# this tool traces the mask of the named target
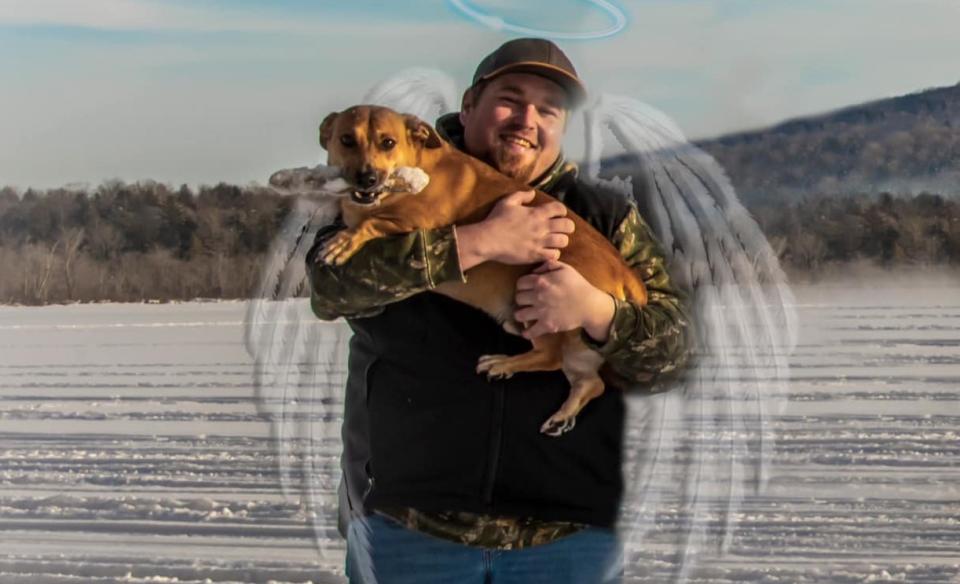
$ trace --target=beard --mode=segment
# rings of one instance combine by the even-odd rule
[[[537,162],[537,156],[530,158],[509,151],[505,148],[497,147],[492,154],[492,160],[488,161],[503,174],[526,184],[535,177],[532,176]]]

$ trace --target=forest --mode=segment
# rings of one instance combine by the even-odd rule
[[[221,184],[194,192],[185,186],[175,190],[156,182],[126,184],[111,180],[91,191],[62,189],[18,193],[12,188],[0,189],[0,269],[4,275],[0,282],[0,303],[44,304],[65,302],[219,299],[248,297],[255,288],[262,258],[292,202],[262,187],[239,187]]]
[[[293,202],[263,187],[220,184],[194,191],[184,185],[177,189],[157,182],[124,183],[110,180],[93,189],[0,190],[0,303],[34,305],[65,302],[236,299],[249,297],[256,288],[261,261]],[[913,195],[890,193],[833,194],[821,193],[785,202],[781,196],[753,202],[749,206],[789,273],[815,276],[826,268],[864,260],[888,268],[912,265],[960,265],[960,200],[931,193]]]

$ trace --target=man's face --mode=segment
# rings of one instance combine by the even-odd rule
[[[465,145],[468,153],[487,162],[505,174],[526,183],[540,176],[555,162],[560,153],[567,115],[566,105],[567,95],[559,85],[543,77],[522,73],[508,73],[495,78],[489,82],[478,97],[473,93],[465,98],[460,115],[465,131]]]

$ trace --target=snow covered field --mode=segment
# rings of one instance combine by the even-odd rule
[[[304,510],[280,495],[266,424],[254,409],[250,360],[242,346],[243,303],[191,303],[162,305],[98,305],[0,308],[0,579],[1,583],[226,582],[341,582],[335,562],[320,566]],[[777,422],[780,440],[768,490],[747,501],[731,553],[696,570],[694,582],[960,582],[960,284],[942,278],[922,291],[887,284],[858,288],[820,285],[796,288],[803,332],[794,358],[789,407]],[[657,582],[650,570],[631,573],[631,581]]]

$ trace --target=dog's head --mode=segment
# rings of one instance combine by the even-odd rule
[[[328,164],[341,168],[341,175],[353,188],[351,199],[354,203],[362,205],[373,205],[389,193],[388,180],[396,169],[406,166],[418,166],[421,150],[441,147],[444,143],[433,127],[412,115],[400,114],[388,108],[375,106],[354,106],[342,112],[329,114],[320,125],[320,144],[328,153]]]

